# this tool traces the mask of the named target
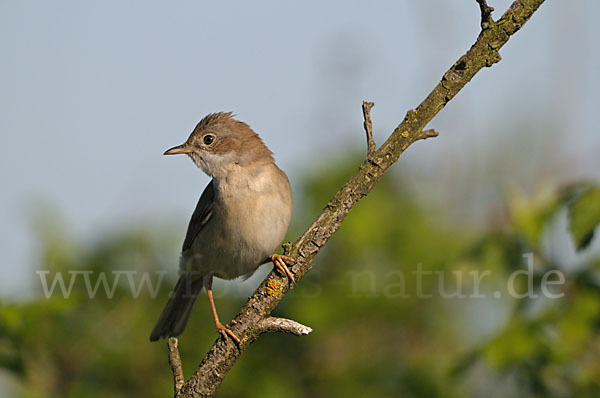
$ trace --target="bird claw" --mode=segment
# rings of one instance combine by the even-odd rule
[[[287,276],[293,286],[297,285],[296,284],[293,274],[291,273],[286,264],[286,262],[293,264],[297,261],[289,257],[282,255],[276,254],[271,255],[271,260],[275,266],[280,270]]]
[[[241,345],[241,340],[228,328],[220,323],[219,322],[216,326],[217,331],[224,337],[227,339],[229,337],[233,340],[239,345]]]

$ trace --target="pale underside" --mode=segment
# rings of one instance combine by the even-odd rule
[[[203,194],[190,223],[186,239],[180,260],[180,271],[195,274],[200,278],[211,274],[223,279],[231,279],[253,273],[259,265],[267,261],[284,239],[291,217],[292,200],[288,180],[284,173],[273,163],[267,163],[249,170],[234,164],[230,166],[227,175],[220,178],[214,178]],[[208,190],[212,190],[214,197],[210,198]],[[193,228],[193,222],[202,226]]]

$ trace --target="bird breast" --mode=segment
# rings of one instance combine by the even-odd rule
[[[291,217],[292,203],[291,193],[287,177],[273,162],[265,165],[232,169],[225,178],[215,179],[215,199],[212,216],[204,229],[199,233],[192,246],[192,253],[199,261],[194,261],[193,270],[212,273],[216,276],[225,279],[232,279],[253,271],[275,251],[285,237]]]

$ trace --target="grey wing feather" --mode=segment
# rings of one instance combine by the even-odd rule
[[[182,251],[184,252],[191,247],[193,241],[209,220],[212,214],[212,206],[215,194],[213,182],[212,179],[203,192],[199,200],[189,223],[187,232],[184,241]]]

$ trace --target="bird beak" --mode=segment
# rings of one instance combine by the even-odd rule
[[[188,144],[181,144],[183,145],[176,146],[167,150],[164,154],[165,155],[186,154],[188,154],[194,151],[194,148],[191,146],[186,145]]]

